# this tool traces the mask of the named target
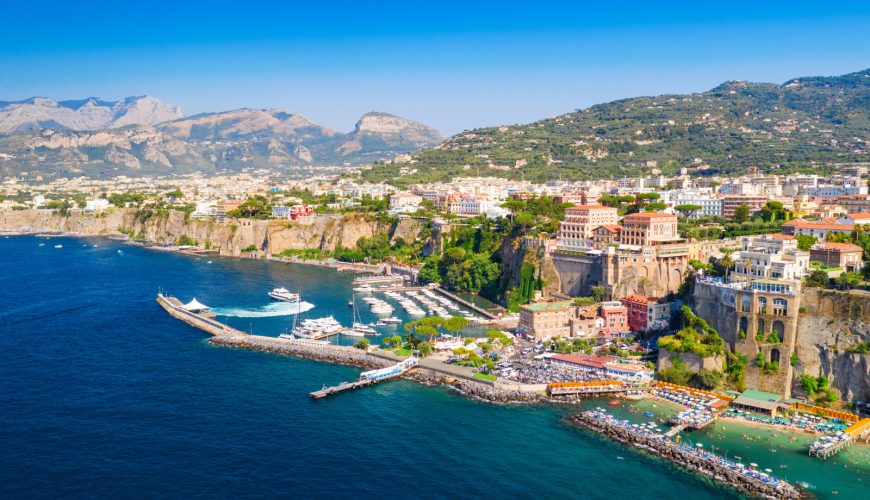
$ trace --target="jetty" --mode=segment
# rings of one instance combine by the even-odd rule
[[[321,399],[339,393],[357,389],[400,377],[418,365],[418,360],[415,358],[408,358],[392,366],[368,371],[361,373],[359,379],[353,382],[343,382],[335,386],[325,386],[320,390],[309,393],[312,399]]]
[[[663,435],[609,415],[602,410],[591,410],[567,417],[569,421],[581,427],[600,434],[613,440],[660,457],[682,467],[709,477],[713,480],[753,497],[783,499],[792,499],[807,498],[806,492],[787,482],[755,469],[754,464],[747,467],[743,464],[721,457],[711,452],[685,444],[680,444]]]

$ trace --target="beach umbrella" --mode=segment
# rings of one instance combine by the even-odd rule
[[[703,444],[702,443],[698,443],[695,445],[699,448],[702,448],[703,446]]]

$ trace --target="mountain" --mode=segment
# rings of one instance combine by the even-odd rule
[[[118,101],[106,101],[93,97],[80,100],[60,101],[39,97],[13,102],[0,101],[0,133],[8,133],[26,130],[43,129],[72,130],[95,130],[113,128],[129,125],[154,125],[158,123],[183,117],[183,113],[177,106],[166,104],[151,96],[127,97]]]
[[[707,92],[632,98],[602,104],[529,124],[494,127],[467,131],[451,137],[439,145],[415,154],[413,169],[394,163],[377,164],[361,173],[361,180],[376,182],[388,181],[401,186],[419,182],[441,181],[462,175],[488,175],[537,181],[604,178],[648,174],[656,167],[666,174],[676,173],[680,167],[702,167],[704,173],[744,173],[750,165],[761,169],[824,169],[835,163],[870,161],[870,69],[841,76],[794,78],[781,85],[740,81],[727,82]]]
[[[112,122],[125,126],[99,129],[96,125],[107,123],[108,110],[118,104],[92,100],[43,103],[24,106],[20,103],[0,103],[0,109],[14,109],[15,123],[29,125],[12,128],[15,132],[0,136],[0,175],[24,172],[58,176],[86,174],[92,176],[161,174],[237,170],[248,167],[264,167],[279,171],[291,171],[300,167],[356,165],[392,158],[438,144],[444,138],[436,130],[416,122],[385,113],[373,112],[361,117],[352,133],[343,134],[318,124],[299,114],[280,109],[243,109],[162,120],[156,126],[127,124],[145,120],[149,106],[139,97],[118,102],[128,102],[125,112],[112,117]],[[41,119],[45,110],[53,111],[65,121]],[[99,110],[99,120],[80,110]]]

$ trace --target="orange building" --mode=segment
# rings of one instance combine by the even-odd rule
[[[624,217],[622,229],[620,233],[620,242],[627,245],[642,246],[650,246],[680,241],[677,227],[678,221],[676,215],[661,213],[634,213]]]
[[[561,222],[557,239],[560,248],[571,250],[587,249],[591,247],[593,236],[593,230],[598,227],[606,225],[617,225],[617,208],[600,205],[576,205],[565,210],[565,219]]]

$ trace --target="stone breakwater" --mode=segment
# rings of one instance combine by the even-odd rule
[[[599,413],[590,411],[567,416],[568,421],[580,427],[594,431],[616,441],[670,461],[682,467],[704,475],[718,482],[729,486],[743,493],[754,497],[776,499],[792,499],[811,498],[807,492],[781,480],[773,480],[768,482],[736,469],[729,468],[724,460],[711,460],[712,454],[696,450],[689,450],[660,435],[649,434],[634,430],[630,427],[617,424],[615,420],[605,418]]]
[[[208,341],[216,346],[238,348],[289,356],[368,369],[376,369],[393,365],[397,361],[377,356],[365,351],[348,346],[276,338],[242,334],[244,335],[216,335]],[[505,403],[524,403],[543,402],[547,399],[545,394],[472,381],[455,377],[430,369],[418,367],[406,374],[404,378],[428,385],[448,385],[453,387],[465,396],[488,402]]]

